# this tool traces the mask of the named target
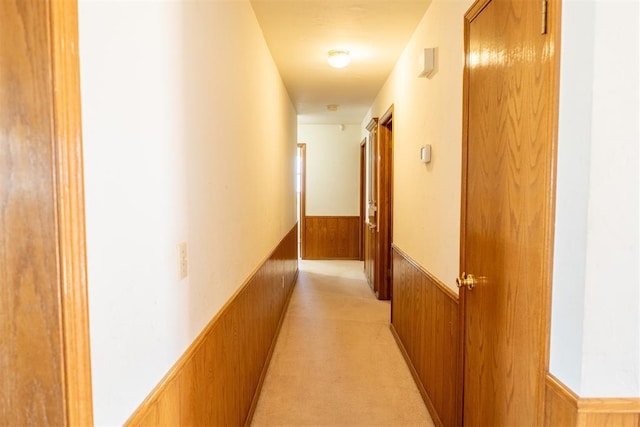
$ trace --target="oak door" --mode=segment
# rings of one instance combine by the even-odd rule
[[[464,311],[464,426],[512,426],[541,425],[543,413],[544,374],[547,368],[551,247],[553,231],[553,180],[557,105],[556,90],[557,60],[553,44],[558,42],[551,27],[552,9],[557,10],[556,3],[550,3],[548,28],[543,28],[543,4],[536,0],[484,0],[475,3],[465,17],[465,143],[463,151],[463,198],[461,270],[472,275],[461,282]]]

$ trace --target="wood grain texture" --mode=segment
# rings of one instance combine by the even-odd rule
[[[391,298],[391,281],[392,253],[391,246],[393,239],[392,227],[393,223],[393,113],[394,109],[393,104],[379,120],[378,133],[378,150],[377,159],[378,163],[377,172],[378,189],[377,204],[376,251],[374,290],[378,299],[387,300]]]
[[[64,359],[58,243],[56,216],[54,148],[52,139],[54,118],[50,22],[51,14],[49,1],[2,0],[0,7],[0,140],[0,425],[66,425]]]
[[[618,413],[580,413],[578,420],[578,426],[583,427],[636,427],[640,426],[640,414]]]
[[[544,381],[548,358],[548,332],[553,230],[554,173],[557,119],[556,85],[558,36],[556,28],[558,1],[549,1],[550,31],[544,35],[540,33],[541,3],[506,0],[482,0],[475,3],[465,16],[465,65],[464,108],[463,174],[466,182],[463,186],[461,272],[473,273],[480,280],[473,291],[463,290],[461,300],[464,306],[464,420],[471,425],[541,425],[544,415],[545,390]]]
[[[297,274],[297,225],[287,235],[270,256],[250,277],[214,318],[160,383],[127,421],[126,426],[148,426],[171,425],[189,426],[200,425],[241,426],[249,423],[271,355],[277,335]]]
[[[545,381],[546,385],[546,396],[544,425],[551,427],[634,427],[640,426],[640,398],[581,398],[551,374],[547,374]]]
[[[57,216],[64,348],[65,359],[66,411],[69,425],[93,425],[91,370],[87,285],[83,169],[80,93],[77,1],[57,0],[51,2],[51,40],[53,87],[55,163]]]
[[[323,259],[338,259],[359,260],[359,240],[360,218],[357,216],[307,216],[305,219],[305,255],[304,259],[314,260]]]
[[[403,352],[434,421],[439,426],[457,426],[462,424],[457,405],[457,397],[461,392],[458,379],[459,348],[458,303],[455,294],[439,281],[419,266],[398,248],[393,247],[393,269],[392,328]]]

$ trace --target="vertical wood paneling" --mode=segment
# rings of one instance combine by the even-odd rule
[[[348,216],[307,216],[305,219],[305,254],[304,259],[351,259],[356,260],[360,258],[359,249],[359,238],[360,218]]]
[[[365,252],[364,257],[364,269],[366,278],[368,283],[372,290],[374,289],[375,271],[375,248],[376,236],[375,229],[368,225],[365,227],[365,231],[364,240],[365,238],[364,247]]]
[[[165,425],[179,425],[183,426],[208,425],[242,426],[250,420],[280,325],[297,273],[297,226],[292,229],[265,263],[259,268],[210,323],[178,362],[126,423],[130,426]]]
[[[553,427],[640,427],[640,399],[636,398],[623,399],[619,398],[580,398],[567,387],[550,374],[546,374],[544,426]]]
[[[392,330],[410,367],[436,425],[453,426],[462,424],[457,409],[457,397],[460,392],[458,377],[458,350],[459,342],[458,303],[454,294],[416,264],[398,249],[394,248],[393,257]]]

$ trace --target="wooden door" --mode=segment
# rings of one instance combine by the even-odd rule
[[[464,310],[464,426],[514,426],[541,425],[543,413],[544,374],[547,368],[550,282],[552,257],[555,132],[557,125],[557,21],[559,2],[549,3],[548,29],[542,29],[542,3],[536,0],[482,0],[475,3],[465,17],[465,133],[463,155],[463,194],[461,259],[461,271],[475,275],[475,288],[462,287],[461,297]]]
[[[34,1],[2,0],[0,6],[0,158],[0,425],[92,425],[92,407],[86,287],[83,189],[76,1],[64,0]]]
[[[375,293],[379,300],[387,300],[391,298],[391,269],[392,263],[391,259],[392,229],[392,211],[393,145],[393,106],[380,118],[378,129],[378,150],[377,163],[378,213],[376,256],[376,270]]]

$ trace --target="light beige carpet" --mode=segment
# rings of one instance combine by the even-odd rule
[[[272,358],[253,419],[252,426],[434,426],[408,369],[389,329],[390,303],[376,300],[368,286],[362,270],[363,263],[348,261],[301,261],[300,274]]]

